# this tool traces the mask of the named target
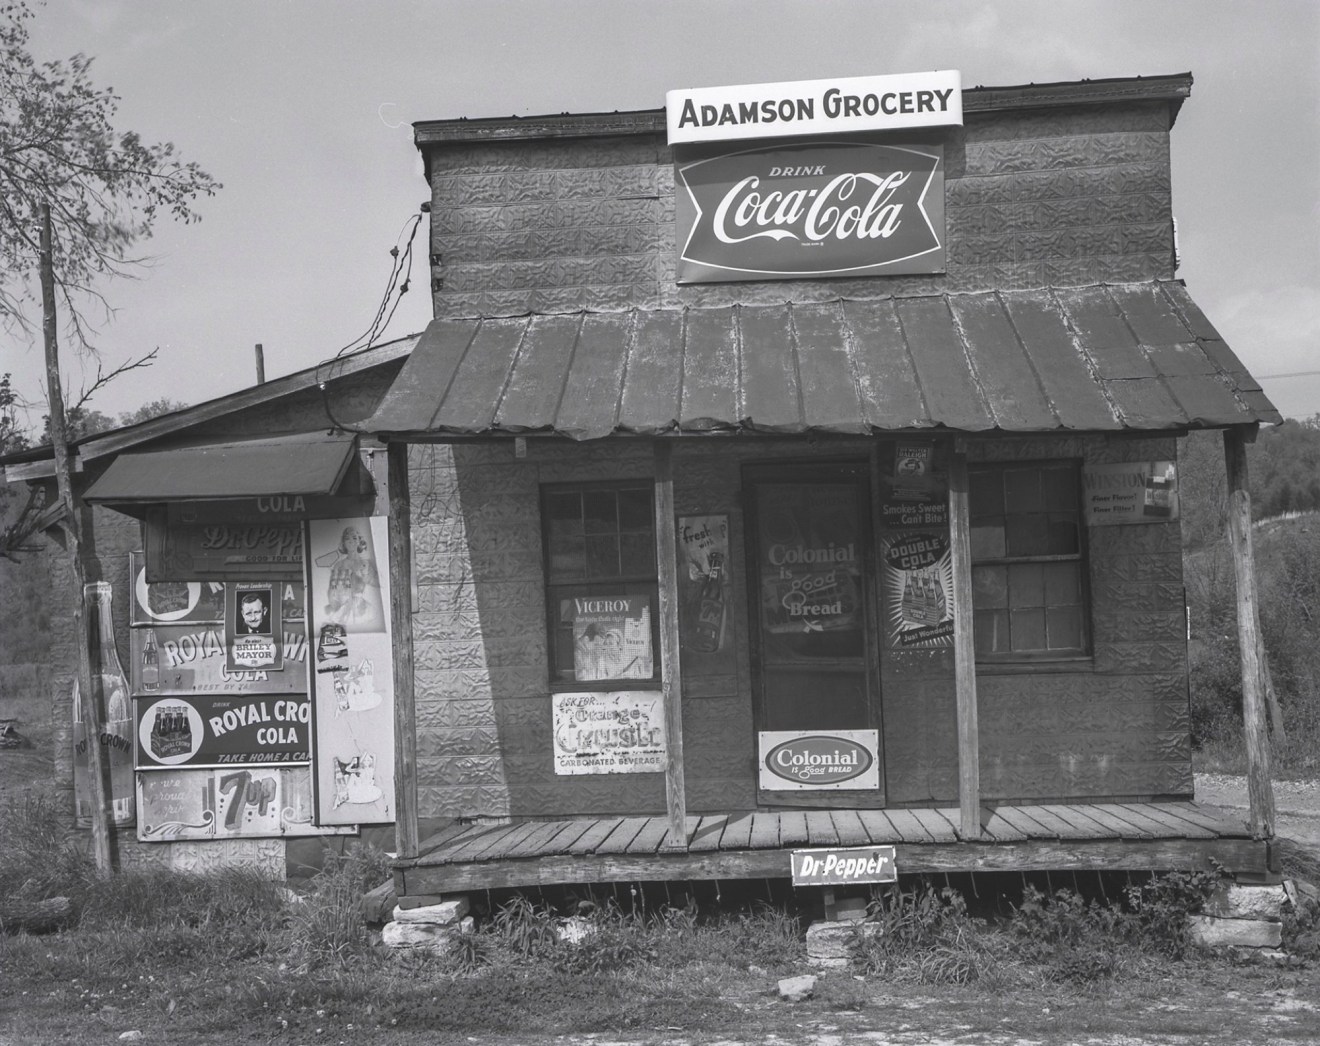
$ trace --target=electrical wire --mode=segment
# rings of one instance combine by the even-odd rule
[[[319,363],[316,370],[316,384],[321,394],[324,411],[334,430],[365,434],[365,431],[340,422],[333,414],[327,387],[328,383],[337,377],[335,364],[349,353],[370,349],[380,338],[388,327],[403,296],[410,288],[414,241],[424,213],[420,211],[404,222],[395,244],[390,250],[392,260],[390,273],[385,290],[370,324],[364,332],[336,351],[332,357]],[[399,244],[407,230],[407,241],[401,251]],[[328,369],[323,377],[323,367]]]

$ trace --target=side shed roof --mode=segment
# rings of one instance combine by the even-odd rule
[[[1154,431],[1279,422],[1282,417],[1178,281],[706,309],[680,308],[433,321],[365,428],[384,435],[437,437],[553,433],[580,440],[619,434],[708,433],[712,432],[857,434],[938,428],[968,432]]]

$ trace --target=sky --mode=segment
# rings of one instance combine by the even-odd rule
[[[91,405],[112,417],[163,397],[193,405],[255,384],[254,344],[263,344],[267,379],[317,365],[369,329],[390,275],[390,255],[428,195],[411,123],[438,119],[661,108],[668,89],[959,69],[965,87],[1192,72],[1195,83],[1172,131],[1173,199],[1182,264],[1177,275],[1286,417],[1320,414],[1320,5],[1311,0],[1005,0],[987,4],[937,0],[464,0],[421,2],[277,0],[48,0],[32,25],[32,49],[39,59],[93,56],[92,79],[121,96],[116,126],[175,146],[222,182],[223,190],[198,205],[201,223],[183,226],[162,222],[143,249],[154,261],[136,278],[99,287],[116,309],[95,335],[105,368],[159,348],[155,365],[122,375],[98,393]],[[17,390],[36,403],[30,424],[40,427],[44,367],[39,334],[30,344],[0,334],[0,373],[12,370]],[[430,318],[424,222],[416,241],[412,283],[382,340],[420,331]],[[65,395],[73,398],[92,376],[66,347]]]

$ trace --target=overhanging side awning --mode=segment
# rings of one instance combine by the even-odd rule
[[[120,454],[83,495],[87,502],[111,505],[131,512],[133,507],[175,501],[236,499],[280,495],[324,495],[364,493],[355,480],[366,472],[357,468],[357,437],[352,435],[315,433],[245,441],[236,441]]]

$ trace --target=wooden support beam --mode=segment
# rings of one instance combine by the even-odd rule
[[[973,625],[969,505],[966,458],[960,447],[954,449],[949,464],[949,505],[953,603],[957,730],[958,734],[960,829],[965,839],[973,840],[981,837],[980,812],[978,708]]]
[[[414,656],[412,631],[410,501],[407,471],[408,444],[392,441],[387,448],[387,473],[389,512],[389,556],[394,694],[396,851],[400,858],[412,858],[418,854],[418,825]]]
[[[1273,839],[1276,821],[1275,804],[1272,786],[1270,741],[1264,706],[1264,679],[1260,654],[1260,625],[1251,526],[1251,511],[1246,450],[1246,434],[1237,427],[1223,430],[1228,496],[1228,531],[1236,582],[1238,635],[1242,678],[1244,731],[1246,748],[1250,829],[1254,838]]]
[[[657,547],[659,603],[659,626],[663,701],[667,741],[667,757],[665,777],[669,831],[663,850],[687,850],[685,787],[681,698],[682,694],[680,665],[677,574],[678,564],[673,485],[672,445],[663,439],[655,443],[655,512]]]

